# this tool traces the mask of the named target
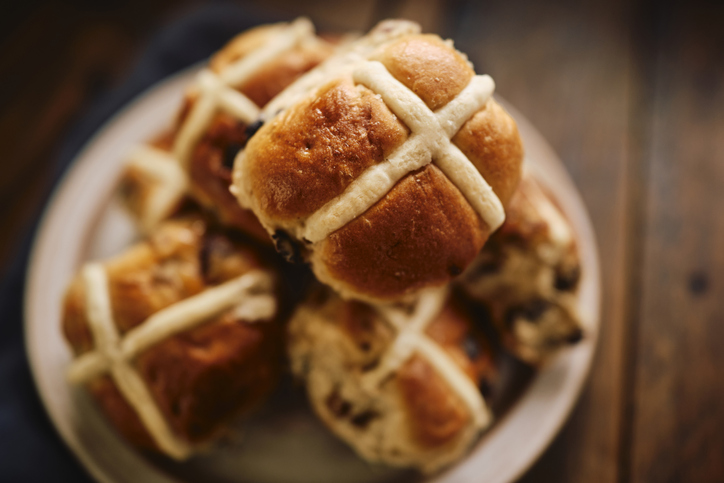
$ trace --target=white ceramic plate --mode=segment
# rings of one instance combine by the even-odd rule
[[[159,83],[107,122],[82,150],[47,207],[34,245],[27,281],[25,305],[26,342],[32,370],[42,400],[59,433],[91,475],[102,482],[167,482],[176,481],[289,483],[300,482],[382,482],[421,479],[417,475],[365,464],[320,425],[296,390],[283,387],[266,408],[240,431],[239,440],[183,463],[145,457],[128,446],[117,436],[85,392],[67,385],[64,373],[72,356],[60,333],[61,300],[67,283],[85,259],[104,258],[118,252],[137,236],[132,225],[112,197],[128,148],[147,139],[168,122],[195,70],[190,69]],[[559,198],[579,237],[584,270],[580,288],[580,309],[587,326],[586,338],[579,344],[563,352],[551,365],[537,375],[517,402],[482,439],[469,456],[454,467],[431,479],[437,483],[474,482],[504,483],[516,479],[533,463],[554,437],[569,414],[582,388],[596,346],[600,297],[598,258],[591,226],[581,199],[559,160],[539,134],[518,112],[506,105],[516,119],[526,147],[530,168]]]

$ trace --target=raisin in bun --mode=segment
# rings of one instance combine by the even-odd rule
[[[545,362],[561,348],[579,341],[584,333],[578,309],[577,290],[581,272],[581,265],[574,232],[569,222],[551,197],[530,174],[526,174],[509,205],[506,222],[491,238],[468,270],[461,278],[461,286],[469,296],[487,307],[493,323],[501,335],[503,345],[517,357],[533,365],[539,365]]]
[[[275,273],[254,248],[221,232],[212,230],[199,217],[169,220],[160,225],[147,240],[104,262],[86,264],[69,285],[63,305],[63,332],[76,357],[68,371],[71,382],[86,385],[112,424],[134,446],[182,459],[220,435],[232,417],[246,413],[261,402],[274,386],[280,369],[283,341],[277,313],[279,297],[275,288]]]
[[[143,146],[131,153],[129,166],[122,187],[131,199],[129,204],[144,230],[148,231],[160,220],[171,215],[186,191],[198,202],[214,214],[223,224],[241,229],[257,239],[269,243],[270,238],[250,211],[242,209],[229,192],[234,157],[254,132],[260,108],[290,83],[330,55],[334,45],[315,36],[313,25],[305,18],[293,22],[261,26],[240,34],[214,55],[187,91],[179,113],[170,132],[164,136],[164,145]],[[168,167],[168,160],[177,162],[178,167]],[[178,182],[178,171],[182,172],[182,183]],[[187,186],[182,186],[185,177]]]
[[[479,388],[491,387],[496,374],[490,345],[484,335],[476,329],[466,308],[444,291],[425,292],[417,305],[376,307],[355,301],[345,301],[325,287],[317,292],[295,312],[288,330],[288,350],[293,372],[304,382],[312,406],[323,422],[362,457],[371,462],[414,468],[427,472],[435,471],[454,462],[464,455],[491,420],[491,414]]]
[[[489,76],[477,76],[465,56],[437,36],[417,34],[409,23],[386,22],[301,78],[269,104],[282,111],[265,123],[235,160],[233,190],[242,206],[251,208],[285,254],[309,260],[318,279],[345,296],[373,302],[399,300],[424,288],[444,285],[468,266],[490,235],[504,220],[504,207],[518,184],[523,152],[515,121],[491,97],[494,85]]]

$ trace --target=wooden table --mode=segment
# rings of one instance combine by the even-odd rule
[[[724,246],[724,5],[633,2],[504,1],[476,2],[315,0],[302,7],[292,0],[264,0],[256,3],[286,14],[307,14],[318,24],[337,29],[365,29],[382,16],[404,16],[421,22],[426,30],[452,37],[481,71],[494,76],[500,93],[535,123],[564,161],[583,195],[596,228],[602,260],[605,292],[601,341],[590,380],[568,424],[522,482],[724,482]],[[89,2],[34,1],[7,6],[0,17],[0,140],[5,158],[0,166],[0,258],[5,262],[18,235],[35,214],[48,183],[47,168],[68,126],[98,94],[121,81],[149,34],[192,5],[187,1],[133,0],[102,7]]]

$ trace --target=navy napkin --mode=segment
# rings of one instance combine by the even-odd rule
[[[23,339],[23,303],[26,265],[36,227],[34,225],[22,239],[9,265],[4,268],[0,282],[0,312],[2,319],[0,326],[0,482],[85,482],[91,480],[60,439],[48,418],[36,392],[29,370]],[[129,76],[120,87],[106,94],[93,105],[69,133],[56,160],[51,165],[56,182],[71,163],[74,157],[97,129],[117,111],[140,93],[158,81],[207,57],[240,31],[256,25],[279,20],[247,7],[222,4],[209,5],[191,12],[167,25],[150,40]]]

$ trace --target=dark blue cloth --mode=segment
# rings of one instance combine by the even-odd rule
[[[2,319],[0,326],[0,482],[84,482],[90,480],[63,443],[52,426],[38,397],[30,374],[23,339],[23,301],[26,263],[36,227],[34,225],[23,238],[11,262],[2,275],[0,282],[0,312]],[[271,18],[251,9],[225,4],[212,4],[192,12],[168,25],[152,38],[127,79],[120,87],[105,95],[95,103],[69,133],[56,160],[51,167],[54,171],[54,179],[58,180],[85,143],[109,117],[144,90],[163,78],[207,57],[240,31],[261,23],[280,20]]]

